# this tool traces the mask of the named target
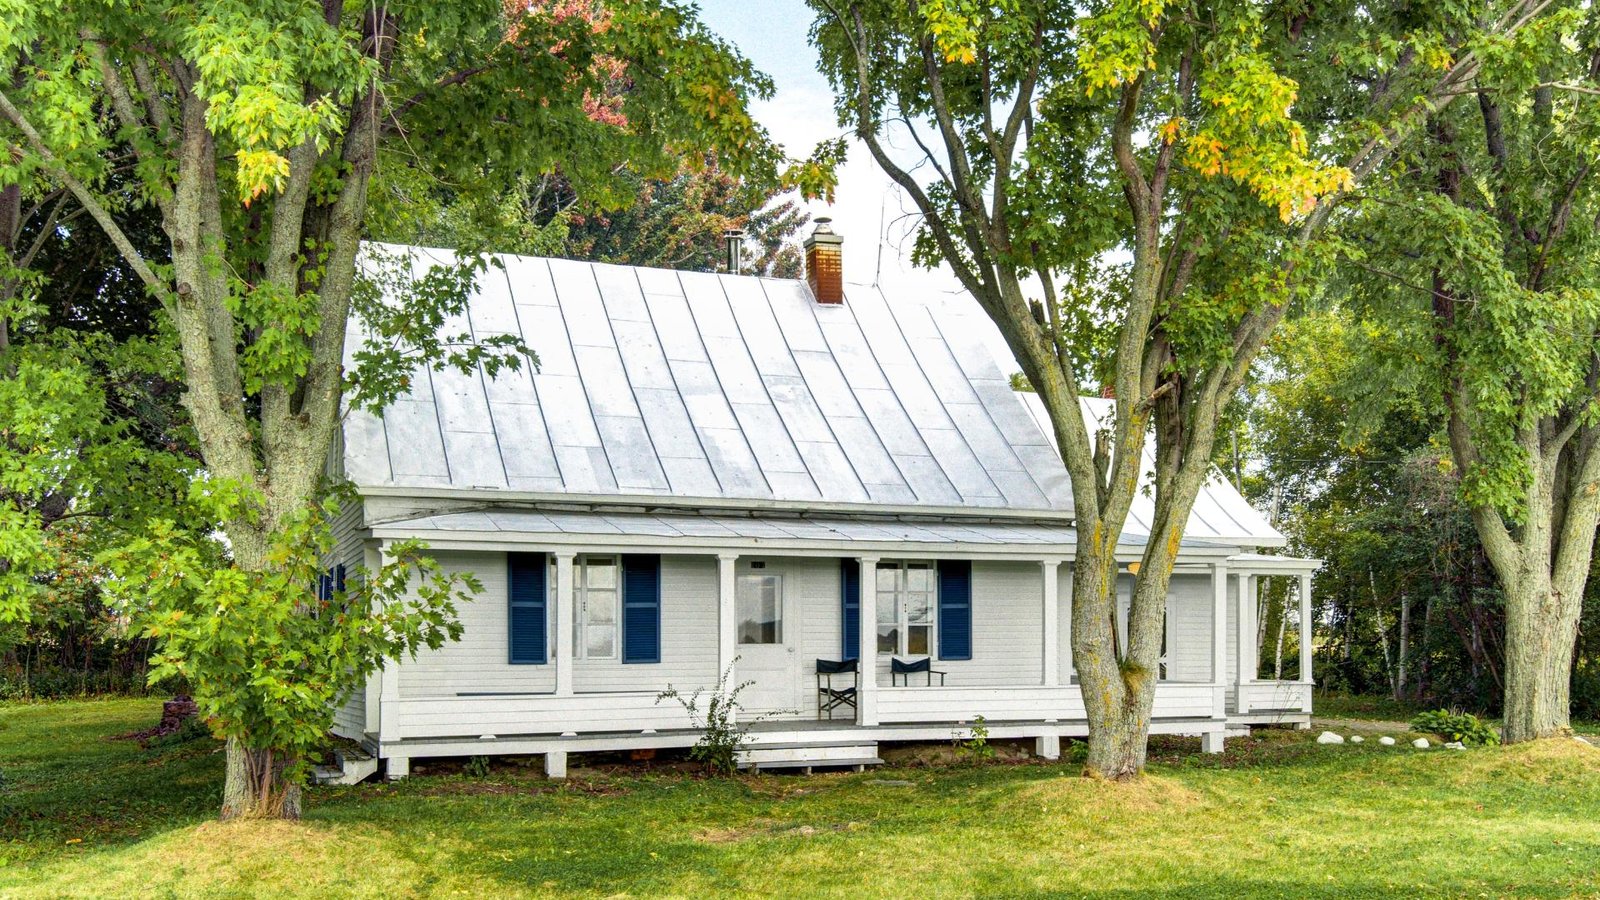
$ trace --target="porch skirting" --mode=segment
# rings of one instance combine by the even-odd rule
[[[379,732],[357,736],[377,757],[390,758],[539,754],[689,747],[701,736],[681,707],[672,701],[657,702],[653,691],[596,694],[499,696],[391,699],[383,705]],[[749,733],[749,747],[834,740],[865,741],[942,741],[965,735],[980,716],[992,739],[1084,737],[1088,731],[1081,695],[1076,685],[1010,687],[880,687],[877,692],[877,722],[869,725],[841,719],[783,718],[758,722]],[[1162,683],[1157,689],[1151,733],[1193,735],[1219,739],[1230,723],[1217,715],[1226,686],[1218,684]]]

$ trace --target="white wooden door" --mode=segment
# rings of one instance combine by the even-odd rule
[[[760,571],[752,571],[738,575],[736,587],[737,653],[736,682],[750,682],[740,695],[740,702],[744,709],[754,712],[798,711],[799,701],[796,644],[799,626],[792,621],[781,574]]]

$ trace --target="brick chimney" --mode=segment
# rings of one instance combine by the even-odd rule
[[[817,303],[831,305],[842,304],[844,299],[842,279],[842,237],[833,232],[830,226],[831,218],[817,217],[815,231],[803,241],[807,282]]]

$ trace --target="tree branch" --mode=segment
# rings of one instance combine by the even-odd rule
[[[68,171],[47,147],[37,131],[13,103],[4,91],[0,89],[0,111],[24,136],[29,145],[45,165],[46,169],[68,189],[82,206],[100,226],[124,260],[152,293],[165,305],[170,305],[169,285],[159,278],[92,191]]]

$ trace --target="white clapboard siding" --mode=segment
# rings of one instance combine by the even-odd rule
[[[330,527],[333,549],[327,568],[343,563],[347,573],[347,587],[353,588],[363,561],[363,543],[359,533],[363,523],[363,506],[360,499],[352,498],[344,503]],[[334,734],[359,740],[365,731],[366,719],[366,702],[364,685],[354,685],[346,701],[334,709]]]
[[[1285,711],[1311,712],[1312,685],[1288,681],[1268,681],[1246,685],[1248,708],[1251,713]]]
[[[950,660],[939,658],[937,623],[933,637],[934,669],[946,672],[946,687],[1042,685],[1042,644],[1040,637],[1043,621],[1042,574],[1038,563],[979,561],[972,563],[972,633],[971,660]],[[862,612],[862,640],[870,648],[876,640],[876,614],[870,603]],[[892,686],[891,661],[894,654],[880,653],[877,658],[878,685]],[[922,681],[926,676],[912,676],[913,682]]]
[[[659,663],[624,663],[621,659],[620,617],[616,659],[574,661],[573,682],[575,692],[663,691],[670,686],[686,693],[700,687],[714,688],[718,672],[718,591],[716,558],[708,556],[663,556],[661,567],[661,638]]]
[[[528,735],[552,735],[564,733],[632,732],[692,727],[683,707],[670,701],[656,703],[656,692],[637,693],[569,696],[463,697],[447,701],[431,698],[394,699],[385,704],[385,722],[393,715],[398,739],[477,737],[492,735],[501,738]]]
[[[1171,577],[1167,613],[1167,681],[1211,683],[1214,594],[1211,576],[1202,574],[1176,574]]]
[[[798,666],[800,685],[798,707],[801,717],[814,718],[817,711],[817,697],[815,668],[817,659],[838,660],[842,658],[842,603],[839,560],[825,558],[811,559],[790,558],[781,560],[786,576],[786,590],[798,590],[801,637]],[[848,683],[848,675],[834,679],[838,685]],[[849,717],[849,709],[835,713],[843,717]]]
[[[1239,610],[1239,593],[1242,588],[1243,576],[1229,576],[1228,581],[1228,597],[1226,607],[1227,618],[1225,631],[1226,649],[1226,667],[1225,676],[1227,709],[1232,710],[1237,709],[1237,685],[1239,666],[1238,622]]]
[[[1068,561],[1058,565],[1058,595],[1059,609],[1057,618],[1059,685],[1072,685],[1076,674],[1072,659],[1072,563]]]
[[[1204,684],[1191,684],[1167,682],[1157,686],[1152,713],[1153,719],[1176,718],[1205,718],[1223,715],[1224,711],[1218,706],[1216,690],[1213,686]]]
[[[1086,716],[1081,693],[1075,685],[1047,687],[884,688],[878,694],[879,720],[884,723],[970,722],[980,716],[992,722],[1054,719],[1060,721],[1081,720]],[[1208,685],[1164,683],[1157,687],[1152,717],[1156,719],[1211,719],[1221,711],[1215,709],[1215,689]]]
[[[935,687],[880,688],[877,700],[879,721],[885,724],[908,723],[969,722],[981,716],[989,721],[1058,720],[1082,719],[1085,713],[1081,694],[1076,686],[1038,687]]]
[[[434,554],[445,571],[476,574],[484,589],[470,602],[458,604],[457,613],[464,630],[460,641],[447,643],[437,650],[421,650],[415,660],[405,658],[399,666],[399,693],[402,698],[434,697],[452,698],[461,693],[530,693],[554,691],[555,673],[553,665],[513,665],[508,662],[507,626],[508,610],[507,559],[505,553],[444,551]]]

